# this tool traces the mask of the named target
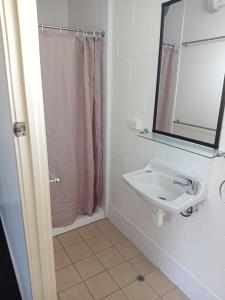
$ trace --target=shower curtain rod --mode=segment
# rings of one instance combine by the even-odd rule
[[[98,36],[104,37],[105,36],[105,32],[103,31],[88,30],[80,29],[76,29],[64,27],[48,25],[44,24],[40,24],[37,26],[43,30],[47,28],[48,29],[52,29],[62,31],[60,30],[64,31],[68,31],[71,32],[80,33],[85,35],[85,34],[89,35]]]

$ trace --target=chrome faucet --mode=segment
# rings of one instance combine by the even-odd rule
[[[174,179],[173,182],[173,183],[178,185],[186,189],[186,192],[191,195],[193,195],[197,194],[199,183],[196,181],[192,179],[192,178],[182,174],[177,174],[176,177],[178,179]]]

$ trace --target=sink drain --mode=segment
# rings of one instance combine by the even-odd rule
[[[164,197],[158,197],[158,199],[166,201],[167,199]]]

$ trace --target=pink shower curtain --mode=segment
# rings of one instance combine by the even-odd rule
[[[156,129],[160,131],[171,133],[173,128],[173,117],[175,97],[176,82],[177,74],[177,56],[178,50],[171,48],[163,48],[162,55],[162,60],[160,78],[160,83],[158,100],[157,113]]]
[[[78,215],[83,214],[92,215],[99,205],[102,197],[102,121],[102,89],[101,85],[102,77],[102,67],[101,63],[103,43],[101,38],[77,37],[72,33],[59,32],[47,30],[40,33],[40,45],[44,101],[48,149],[49,169],[54,176],[60,178],[60,183],[56,184],[51,184],[51,200],[53,227],[67,226],[73,223]]]

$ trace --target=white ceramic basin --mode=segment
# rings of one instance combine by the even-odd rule
[[[193,180],[198,182],[198,189],[196,195],[191,195],[186,192],[186,189],[174,183],[177,174],[181,174],[186,175],[189,177],[191,176],[182,171],[177,169],[176,169],[169,165],[158,161],[150,161],[147,166],[143,169],[136,171],[123,175],[124,179],[141,197],[153,206],[169,212],[178,213],[182,212],[191,207],[205,200],[207,192],[207,186],[205,182],[197,178],[191,177]]]

